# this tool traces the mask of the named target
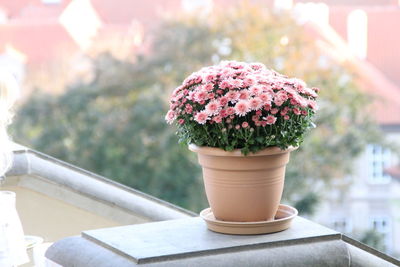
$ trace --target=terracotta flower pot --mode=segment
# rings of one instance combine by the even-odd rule
[[[297,148],[290,147],[286,150],[282,150],[277,147],[267,148],[254,154],[250,154],[246,156],[242,155],[240,150],[236,150],[228,152],[218,148],[204,147],[200,147],[192,144],[188,146],[190,150],[198,153],[198,159],[202,168],[206,194],[211,208],[215,217],[219,220],[239,222],[243,222],[264,221],[273,220],[279,206],[283,190],[286,164],[289,162],[289,153]]]

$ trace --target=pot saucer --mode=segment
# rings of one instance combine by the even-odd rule
[[[227,234],[243,235],[262,234],[273,233],[285,230],[289,228],[293,219],[297,216],[298,212],[296,209],[287,205],[280,204],[274,220],[270,221],[244,222],[238,222],[224,221],[216,219],[212,213],[211,208],[207,208],[200,212],[200,217],[206,221],[208,229],[215,232]]]

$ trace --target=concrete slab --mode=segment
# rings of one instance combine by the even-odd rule
[[[292,227],[287,230],[277,233],[261,235],[243,235],[245,236],[218,234],[208,230],[204,221],[200,218],[183,219],[161,222],[150,223],[86,231],[82,233],[82,237],[113,251],[116,253],[129,258],[137,263],[142,263],[166,260],[172,260],[186,257],[208,255],[211,253],[232,252],[243,250],[282,246],[288,246],[298,244],[330,240],[341,240],[341,234],[337,232],[312,222],[298,216],[293,222]]]

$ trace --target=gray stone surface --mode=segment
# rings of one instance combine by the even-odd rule
[[[306,240],[310,241],[314,240],[318,241],[327,240],[340,239],[339,233],[299,217],[294,220],[292,227],[285,231],[272,234],[260,235],[228,235],[216,233],[208,230],[203,220],[199,218],[185,219],[120,227],[87,231],[83,232],[82,236],[98,244],[109,248],[117,253],[129,257],[135,262],[139,263],[172,259],[183,256],[202,255],[212,251],[222,252],[228,250],[257,248],[269,246],[275,246],[290,245],[302,243]]]
[[[77,236],[75,237],[69,237],[62,240],[55,246],[53,245],[46,253],[46,257],[56,263],[62,266],[67,267],[73,266],[78,267],[80,266],[85,267],[124,267],[135,266],[130,260],[111,251],[106,248],[96,245],[86,239]]]
[[[372,248],[358,241],[343,235],[341,240],[345,241],[348,248],[350,258],[352,263],[354,267],[367,267],[380,266],[382,267],[387,266],[400,266],[400,261],[383,253]],[[375,255],[375,257],[365,256],[366,255]]]
[[[43,185],[43,181],[50,183],[88,197],[94,200],[109,204],[133,213],[148,221],[157,221],[191,217],[193,213],[184,209],[141,192],[120,184],[108,179],[46,155],[17,144],[14,144],[14,160],[12,168],[7,172],[6,177],[29,177],[38,179],[38,181],[22,180],[18,185],[25,186],[34,191],[39,182]],[[47,192],[39,192],[45,194]]]
[[[299,267],[320,266],[346,267],[344,266],[367,267],[372,266],[389,267],[400,266],[399,261],[359,243],[334,231],[299,217],[297,217],[291,228],[285,231],[273,234],[240,236],[220,234],[207,230],[206,225],[200,218],[191,218],[95,230],[83,232],[82,237],[67,238],[56,243],[45,253],[47,258],[63,266],[87,267],[132,266],[208,266],[272,266],[276,267],[293,266]]]

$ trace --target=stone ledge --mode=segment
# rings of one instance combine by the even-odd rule
[[[399,266],[400,262],[395,259],[371,249],[367,251],[361,247],[356,247],[357,243],[350,243],[339,233],[299,217],[294,220],[292,228],[282,232],[264,235],[248,235],[240,236],[219,234],[207,230],[205,223],[199,218],[191,218],[87,231],[83,233],[81,237],[74,237],[62,240],[50,247],[46,254],[47,258],[64,266],[106,267],[111,266],[234,266],[361,266]]]
[[[87,239],[101,246],[109,248],[115,252],[125,256],[137,263],[145,263],[155,261],[171,260],[186,257],[201,255],[205,255],[211,253],[228,252],[275,246],[293,245],[308,242],[340,239],[340,234],[317,224],[312,223],[302,218],[296,218],[291,228],[285,231],[267,235],[228,235],[216,233],[208,230],[201,218],[167,221],[159,223],[150,223],[87,231],[83,232],[82,236]]]
[[[70,190],[99,202],[118,207],[128,212],[136,214],[148,221],[157,221],[191,217],[196,215],[194,213],[144,193],[123,185],[101,176],[36,151],[14,143],[14,160],[13,165],[7,173],[6,177],[23,177],[28,175],[35,178],[40,182],[45,181]],[[32,181],[22,179],[23,184],[28,186],[32,185]],[[45,194],[47,192],[39,192]]]

